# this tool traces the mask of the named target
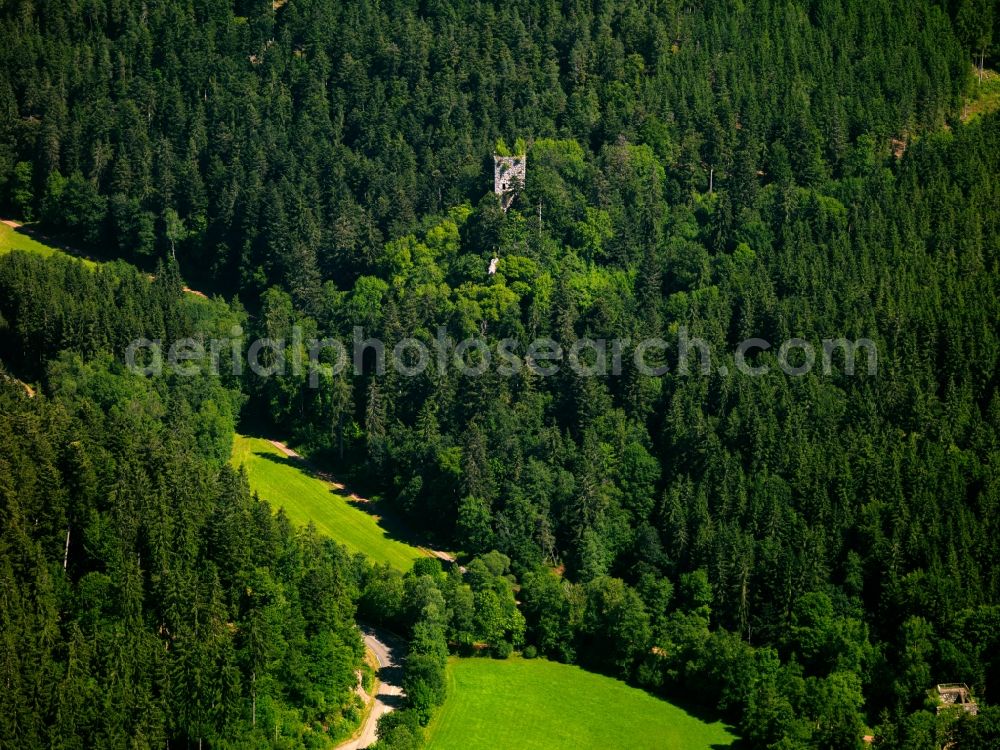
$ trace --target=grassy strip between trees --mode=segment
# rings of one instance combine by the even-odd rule
[[[379,523],[378,517],[355,506],[328,483],[303,471],[266,440],[236,434],[231,462],[235,466],[243,465],[246,469],[251,488],[276,508],[283,508],[292,521],[303,525],[312,522],[319,532],[346,546],[352,552],[362,552],[375,562],[384,562],[401,571],[409,570],[414,560],[424,554],[420,549],[389,537]]]
[[[720,722],[706,723],[678,707],[620,681],[572,666],[542,659],[530,660],[515,657],[507,660],[451,658],[448,665],[448,698],[430,724],[428,747],[434,750],[489,750],[496,747],[541,748],[552,750],[607,747],[654,748],[661,750],[729,747],[737,738]]]
[[[39,255],[47,258],[57,255],[65,257],[75,257],[57,248],[47,245],[8,225],[0,223],[0,256],[13,250],[21,250]],[[96,263],[90,259],[76,258],[89,267],[95,267]]]

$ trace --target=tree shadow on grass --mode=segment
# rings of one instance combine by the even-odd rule
[[[749,746],[744,739],[735,734],[735,728],[727,724],[726,723],[726,728],[733,732],[734,740],[730,743],[725,744],[719,743],[714,743],[710,746],[710,750],[747,750]]]
[[[743,738],[738,735],[736,726],[721,717],[717,710],[698,704],[676,699],[672,697],[666,697],[668,701],[689,715],[704,723],[709,724],[721,723],[722,727],[732,736],[731,741],[723,743],[714,743],[710,746],[711,750],[746,750],[748,746]]]
[[[718,712],[704,706],[677,700],[671,697],[655,696],[667,701],[690,716],[706,724],[712,724],[721,723],[722,727],[730,734],[732,739],[728,742],[713,743],[709,747],[713,750],[745,750],[749,747],[744,740],[738,735],[736,727],[720,717]]]
[[[664,700],[690,717],[704,724],[709,725],[719,724],[730,736],[729,741],[715,742],[709,745],[710,750],[748,750],[749,746],[744,739],[737,734],[737,727],[719,716],[718,712],[700,705],[692,704],[654,693],[648,693],[661,700]]]
[[[85,251],[68,243],[61,236],[42,233],[35,225],[22,225],[11,228],[15,233],[24,236],[49,247],[53,248],[73,257],[97,263],[104,263],[114,260],[114,256],[97,253],[93,251]]]
[[[308,475],[313,478],[330,484],[335,483],[340,486],[330,486],[329,490],[332,494],[345,500],[349,505],[372,516],[388,538],[415,547],[427,547],[430,541],[417,535],[385,500],[369,500],[359,496],[333,476],[317,469],[304,458],[279,455],[265,451],[255,451],[254,455],[271,462],[291,467]]]
[[[677,697],[671,694],[663,694],[642,688],[640,688],[656,699],[664,701],[679,709],[689,716],[705,724],[714,724],[719,723],[730,733],[732,740],[725,743],[714,743],[709,746],[712,750],[746,750],[748,746],[745,740],[738,735],[736,727],[728,721],[721,717],[719,711],[709,706],[693,701]]]

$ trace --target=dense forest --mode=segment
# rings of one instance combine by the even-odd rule
[[[142,273],[122,267],[92,272],[73,260],[58,262],[16,255],[3,257],[3,300],[64,301],[53,313],[64,327],[53,340],[43,325],[30,332],[16,325],[24,368],[71,337],[77,344],[44,361],[44,395],[33,399],[8,378],[0,381],[0,666],[0,745],[7,747],[164,747],[169,739],[221,747],[267,746],[267,740],[302,736],[320,725],[349,733],[362,707],[353,693],[362,647],[354,620],[360,562],[312,531],[301,532],[248,491],[246,479],[227,467],[239,395],[213,378],[143,378],[112,359],[109,341],[126,332],[156,333],[173,324],[188,330],[194,320],[182,310],[180,286],[149,282]],[[28,320],[34,308],[11,318]]]
[[[986,0],[636,0],[632,2],[441,2],[10,0],[0,3],[0,214],[32,222],[111,262],[97,269],[14,254],[0,259],[0,360],[8,372],[42,387],[36,399],[0,378],[0,623],[0,744],[25,747],[303,744],[350,729],[360,648],[355,613],[410,636],[409,707],[384,723],[383,747],[413,748],[443,691],[447,650],[517,649],[602,670],[662,694],[704,704],[736,723],[749,748],[854,748],[869,728],[882,748],[994,748],[1000,738],[1000,572],[1000,114],[961,117],[982,68],[1000,61],[1000,4]],[[121,365],[130,340],[225,337],[237,325],[249,339],[291,340],[293,328],[350,342],[356,327],[392,346],[408,337],[527,341],[547,335],[568,350],[579,338],[665,339],[667,375],[651,376],[628,364],[621,375],[464,374],[434,362],[416,378],[366,367],[310,382],[306,373],[136,377]],[[269,512],[225,462],[241,412],[392,504],[416,530],[471,557],[465,576],[427,561],[405,576],[369,565]],[[785,374],[777,367],[779,342],[870,338],[878,350],[877,372]],[[506,212],[493,191],[493,151],[516,138],[526,145],[527,177]],[[967,682],[981,704],[976,719],[926,710],[927,690],[940,682]],[[699,336],[714,352],[710,372],[680,373],[676,353],[684,336]],[[776,344],[750,358],[767,376],[738,375],[733,351],[750,336]],[[217,297],[196,303],[181,293],[183,280]]]

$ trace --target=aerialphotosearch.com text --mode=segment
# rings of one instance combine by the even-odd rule
[[[241,327],[235,326],[229,337],[206,340],[187,338],[167,343],[160,340],[136,339],[126,350],[126,365],[135,372],[151,376],[168,372],[191,377],[207,370],[241,376],[246,369],[262,378],[284,375],[306,376],[312,388],[341,373],[383,375],[389,367],[403,377],[423,376],[432,366],[437,374],[453,369],[464,376],[479,376],[491,371],[509,377],[527,368],[540,377],[552,376],[565,368],[582,377],[620,376],[632,364],[639,374],[650,376],[704,374],[762,376],[777,370],[792,378],[814,372],[869,376],[877,374],[878,348],[872,339],[827,338],[815,343],[795,337],[776,344],[757,337],[740,342],[713,368],[713,351],[707,342],[680,326],[673,343],[660,338],[648,338],[633,342],[627,339],[580,338],[567,345],[545,336],[526,342],[511,337],[491,342],[477,336],[454,341],[441,326],[434,338],[405,337],[388,345],[382,340],[365,336],[362,327],[355,327],[350,343],[334,338],[304,338],[301,328],[293,327],[290,339],[261,338],[246,342]]]

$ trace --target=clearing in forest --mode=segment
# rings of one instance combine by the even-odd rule
[[[738,738],[721,722],[707,723],[677,706],[613,678],[588,672],[578,667],[544,660],[468,658],[452,658],[447,666],[448,698],[429,726],[429,750],[493,750],[497,748],[517,748],[521,750],[579,750],[583,748],[629,748],[635,750],[695,750],[730,747]]]
[[[29,231],[24,228],[17,222],[6,220],[0,222],[0,256],[13,250],[20,250],[36,254],[45,257],[60,255],[73,258],[79,260],[89,267],[97,266],[95,262],[86,258],[82,258],[72,255],[57,247],[44,243],[33,237]]]
[[[57,256],[67,257],[82,262],[87,268],[97,268],[98,262],[77,249],[61,244],[42,235],[30,227],[13,220],[0,220],[0,256],[13,250],[21,250],[47,258]],[[203,299],[208,299],[207,295],[202,292],[186,286],[182,290],[187,294]]]
[[[353,497],[342,487],[316,475],[303,460],[288,456],[268,440],[236,434],[231,462],[235,466],[245,466],[251,489],[275,508],[283,508],[292,522],[303,525],[313,522],[319,532],[346,546],[352,552],[362,552],[375,562],[386,562],[400,571],[409,571],[415,559],[427,554],[419,548],[391,537],[367,502]]]
[[[982,80],[979,79],[979,73],[978,68],[975,72],[976,79],[971,85],[969,94],[970,98],[963,110],[963,121],[968,122],[979,116],[983,116],[1000,109],[1000,73],[987,68],[983,73]]]

